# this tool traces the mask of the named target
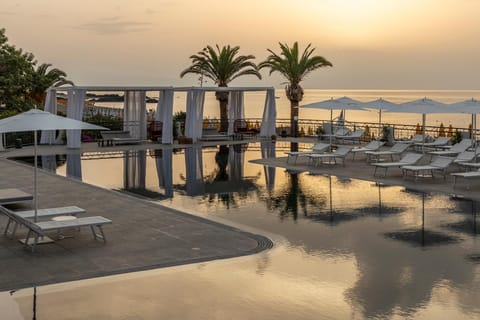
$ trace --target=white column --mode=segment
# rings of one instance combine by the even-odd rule
[[[204,99],[205,93],[203,90],[193,89],[187,92],[187,96],[186,117],[185,132],[185,136],[192,138],[192,141],[195,142],[202,136],[202,127],[203,117]]]
[[[173,89],[168,89],[166,90],[161,90],[159,93],[159,98],[155,115],[155,121],[162,121],[162,144],[171,144],[173,141],[173,104],[174,94]]]
[[[123,129],[130,132],[130,136],[137,139],[144,140],[147,138],[147,125],[145,91],[126,91],[124,98],[124,112],[123,123],[124,121]]]
[[[86,92],[86,90],[80,89],[75,89],[68,92],[67,113],[67,117],[70,118],[81,121],[83,116],[84,103]],[[81,130],[67,130],[67,148],[80,148],[81,142]]]
[[[275,134],[276,118],[276,108],[275,93],[273,88],[267,90],[264,110],[262,119],[262,123],[260,132],[260,136],[265,137],[269,137]]]
[[[49,112],[56,115],[57,113],[56,91],[57,90],[49,88],[47,92],[45,101],[44,110],[45,111]],[[56,131],[54,130],[44,130],[41,134],[40,144],[53,144],[55,143],[56,135]]]
[[[243,91],[231,91],[229,95],[228,106],[228,116],[229,120],[228,129],[228,135],[234,134],[234,126],[235,120],[240,119],[245,119],[244,108],[244,95]]]

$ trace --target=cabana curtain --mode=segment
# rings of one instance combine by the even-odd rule
[[[276,134],[276,127],[275,129],[276,121],[276,106],[274,89],[270,87],[267,91],[264,110],[262,119],[262,123],[260,132],[260,136],[265,137],[269,137],[272,135]]]
[[[81,121],[83,117],[84,102],[86,94],[86,90],[80,89],[77,89],[68,91],[67,113],[67,117],[70,118]],[[67,130],[67,148],[80,148],[81,142],[81,130]]]
[[[173,121],[173,103],[174,93],[172,88],[167,90],[159,90],[159,98],[155,115],[155,121],[162,121],[162,144],[171,144],[173,141],[173,127],[172,129]]]
[[[44,107],[44,111],[46,111],[56,115],[57,113],[56,91],[55,89],[48,89],[47,92]],[[44,130],[46,131],[42,131],[41,135],[40,144],[53,144],[55,143],[56,135],[56,131],[54,130]]]
[[[229,125],[228,126],[228,135],[234,135],[234,124],[235,120],[240,119],[245,119],[244,110],[244,91],[231,91],[229,95],[228,110]]]
[[[146,94],[145,91],[125,91],[124,106],[124,122],[123,129],[130,132],[130,136],[137,139],[145,140],[147,136],[146,123],[146,102],[145,98]]]
[[[192,141],[195,142],[202,136],[203,118],[204,101],[205,93],[203,90],[197,90],[193,89],[188,91],[187,95],[186,110],[185,136],[192,138]]]

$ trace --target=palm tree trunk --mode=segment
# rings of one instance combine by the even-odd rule
[[[220,106],[220,132],[227,132],[228,130],[228,115],[227,111],[228,99],[228,92],[216,92],[216,98],[219,102]]]
[[[298,108],[299,103],[300,102],[291,100],[290,119],[290,130],[291,136],[296,137],[298,137],[298,113],[299,115]]]

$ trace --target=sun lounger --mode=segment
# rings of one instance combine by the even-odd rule
[[[393,157],[395,155],[400,155],[404,152],[411,146],[410,144],[400,143],[396,143],[396,144],[392,146],[389,150],[371,151],[366,151],[365,153],[367,157],[367,161],[372,161],[370,160],[375,159],[377,162],[380,161],[382,156],[390,156],[392,162],[394,160]]]
[[[420,134],[416,134],[412,139],[408,140],[397,141],[399,142],[397,143],[409,144],[422,143],[423,141],[423,135]]]
[[[467,164],[465,163],[469,163],[475,159],[476,153],[477,152],[471,151],[465,151],[461,153],[457,155],[458,156],[454,159],[453,163],[460,165]]]
[[[0,189],[0,205],[12,204],[24,202],[33,200],[33,196],[21,190],[14,188],[7,188],[5,189]]]
[[[364,129],[358,129],[353,132],[353,133],[346,135],[335,135],[335,139],[338,140],[340,140],[343,144],[345,141],[356,142],[360,143],[360,141],[364,135],[365,131]]]
[[[422,154],[411,153],[407,153],[397,162],[396,162],[375,163],[371,164],[375,166],[374,176],[375,176],[378,168],[383,168],[385,169],[384,176],[385,177],[387,173],[388,168],[395,167],[401,167],[409,165],[413,165],[415,164],[422,158]]]
[[[421,146],[431,148],[436,148],[438,147],[445,146],[451,142],[451,138],[449,137],[438,137],[435,141],[427,143],[425,143],[419,142],[414,144],[417,146]]]
[[[112,146],[124,144],[138,144],[144,142],[144,140],[139,139],[131,137],[130,132],[128,131],[102,131],[100,132],[102,137],[103,138],[98,141],[98,145],[103,147],[104,146]]]
[[[434,158],[430,164],[424,165],[407,165],[401,167],[404,179],[408,174],[408,172],[412,172],[416,180],[420,176],[425,176],[434,177],[434,172],[441,172],[445,180],[446,174],[446,170],[452,163],[455,158],[438,156],[439,157]]]
[[[363,147],[357,147],[352,149],[351,151],[353,154],[353,159],[355,159],[355,155],[358,153],[364,152],[364,153],[368,151],[371,152],[378,150],[381,147],[386,143],[383,141],[375,140],[368,143],[368,144]]]
[[[312,163],[316,165],[325,163],[322,161],[326,159],[327,159],[330,164],[332,159],[335,164],[337,163],[337,159],[341,159],[344,166],[345,164],[345,159],[348,154],[352,149],[351,147],[347,147],[341,146],[336,149],[335,152],[326,153],[320,154],[312,154],[307,156],[311,159]]]
[[[99,239],[99,238],[106,242],[106,238],[103,229],[103,225],[112,223],[112,221],[101,216],[93,216],[89,217],[85,217],[76,219],[60,221],[50,221],[34,222],[23,218],[22,223],[29,229],[25,241],[25,245],[31,247],[33,253],[38,242],[41,237],[45,237],[47,232],[52,231],[60,231],[66,229],[74,228],[78,229],[84,227],[90,227],[95,240]]]
[[[449,174],[454,178],[453,182],[453,187],[457,186],[456,185],[457,179],[458,177],[462,177],[467,180],[479,179],[480,177],[480,168],[476,171],[465,172],[453,173]],[[468,185],[468,189],[470,186],[471,185]]]
[[[286,152],[284,153],[288,155],[287,162],[287,164],[292,157],[294,160],[295,165],[298,158],[298,157],[307,156],[313,154],[319,154],[324,152],[330,148],[330,145],[325,143],[318,143],[314,145],[313,146],[310,151],[303,151],[305,152],[299,151]]]
[[[455,156],[465,151],[470,147],[472,143],[471,139],[464,139],[459,143],[452,145],[451,149],[439,151],[433,151],[429,152],[429,154],[434,155]]]
[[[0,211],[5,214],[8,218],[7,224],[4,233],[6,235],[11,234],[11,237],[14,238],[20,219],[33,219],[35,216],[35,210],[14,211],[4,207],[0,205]],[[65,207],[61,207],[40,209],[37,210],[37,218],[49,218],[61,216],[75,216],[78,214],[85,213],[85,210],[76,206],[69,206]],[[13,230],[9,233],[9,229],[11,224],[13,224]]]
[[[337,136],[345,136],[349,134],[350,132],[350,130],[349,129],[345,127],[341,127],[341,128],[336,129],[333,134],[324,134],[323,133],[322,138],[328,138],[330,137],[335,138]]]

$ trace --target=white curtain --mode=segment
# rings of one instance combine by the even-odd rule
[[[236,119],[245,119],[244,110],[244,95],[243,91],[233,91],[229,93],[228,108],[228,116],[229,120],[228,131],[228,135],[232,135],[234,132],[234,123]]]
[[[155,121],[162,121],[162,144],[172,144],[173,140],[173,105],[174,94],[173,89],[168,89],[166,90],[161,90],[159,93],[159,98],[155,115]]]
[[[275,182],[275,172],[276,168],[275,167],[269,166],[264,165],[264,171],[266,187],[269,192],[273,191]],[[275,158],[275,156],[276,144],[271,142],[272,141],[264,141],[262,142],[261,143],[261,155],[262,159]]]
[[[205,192],[205,186],[203,180],[202,148],[197,147],[185,148],[186,181],[186,187],[187,195],[191,196],[200,195]]]
[[[66,176],[72,178],[79,179],[77,180],[82,180],[81,156],[79,153],[78,153],[67,153],[66,166]]]
[[[44,111],[46,111],[56,115],[58,113],[57,112],[56,89],[48,89],[47,91],[44,108]],[[41,134],[40,144],[55,144],[56,132],[55,130],[44,130]]]
[[[238,148],[238,152],[234,149],[236,149],[235,146],[230,146],[229,149],[229,180],[232,181],[242,181],[244,174],[244,164],[245,152],[242,151],[242,145],[237,145],[241,148]]]
[[[202,90],[197,90],[193,89],[193,90],[188,91],[187,95],[186,110],[185,136],[192,138],[192,141],[195,142],[202,136],[203,123],[203,113],[205,92]]]
[[[83,112],[85,101],[86,90],[80,89],[77,89],[68,91],[67,113],[67,117],[70,118],[81,121],[83,116]],[[67,148],[80,148],[81,142],[81,130],[67,130]]]
[[[164,195],[169,198],[173,197],[173,187],[172,164],[172,159],[173,149],[167,148],[160,150],[155,150],[156,165],[158,181],[159,182],[159,186],[164,188]]]
[[[265,137],[269,137],[272,135],[276,134],[275,130],[276,124],[276,115],[277,117],[276,108],[275,93],[273,88],[267,90],[264,110],[262,119],[262,123],[260,132],[260,136]]]
[[[133,189],[133,190],[140,189],[142,190],[145,189],[146,173],[146,150],[140,150],[136,151],[126,151],[124,161],[124,187],[126,190]]]
[[[145,140],[147,137],[147,124],[145,91],[125,91],[124,104],[124,109],[123,128],[125,131],[129,131],[131,137],[142,140]]]

